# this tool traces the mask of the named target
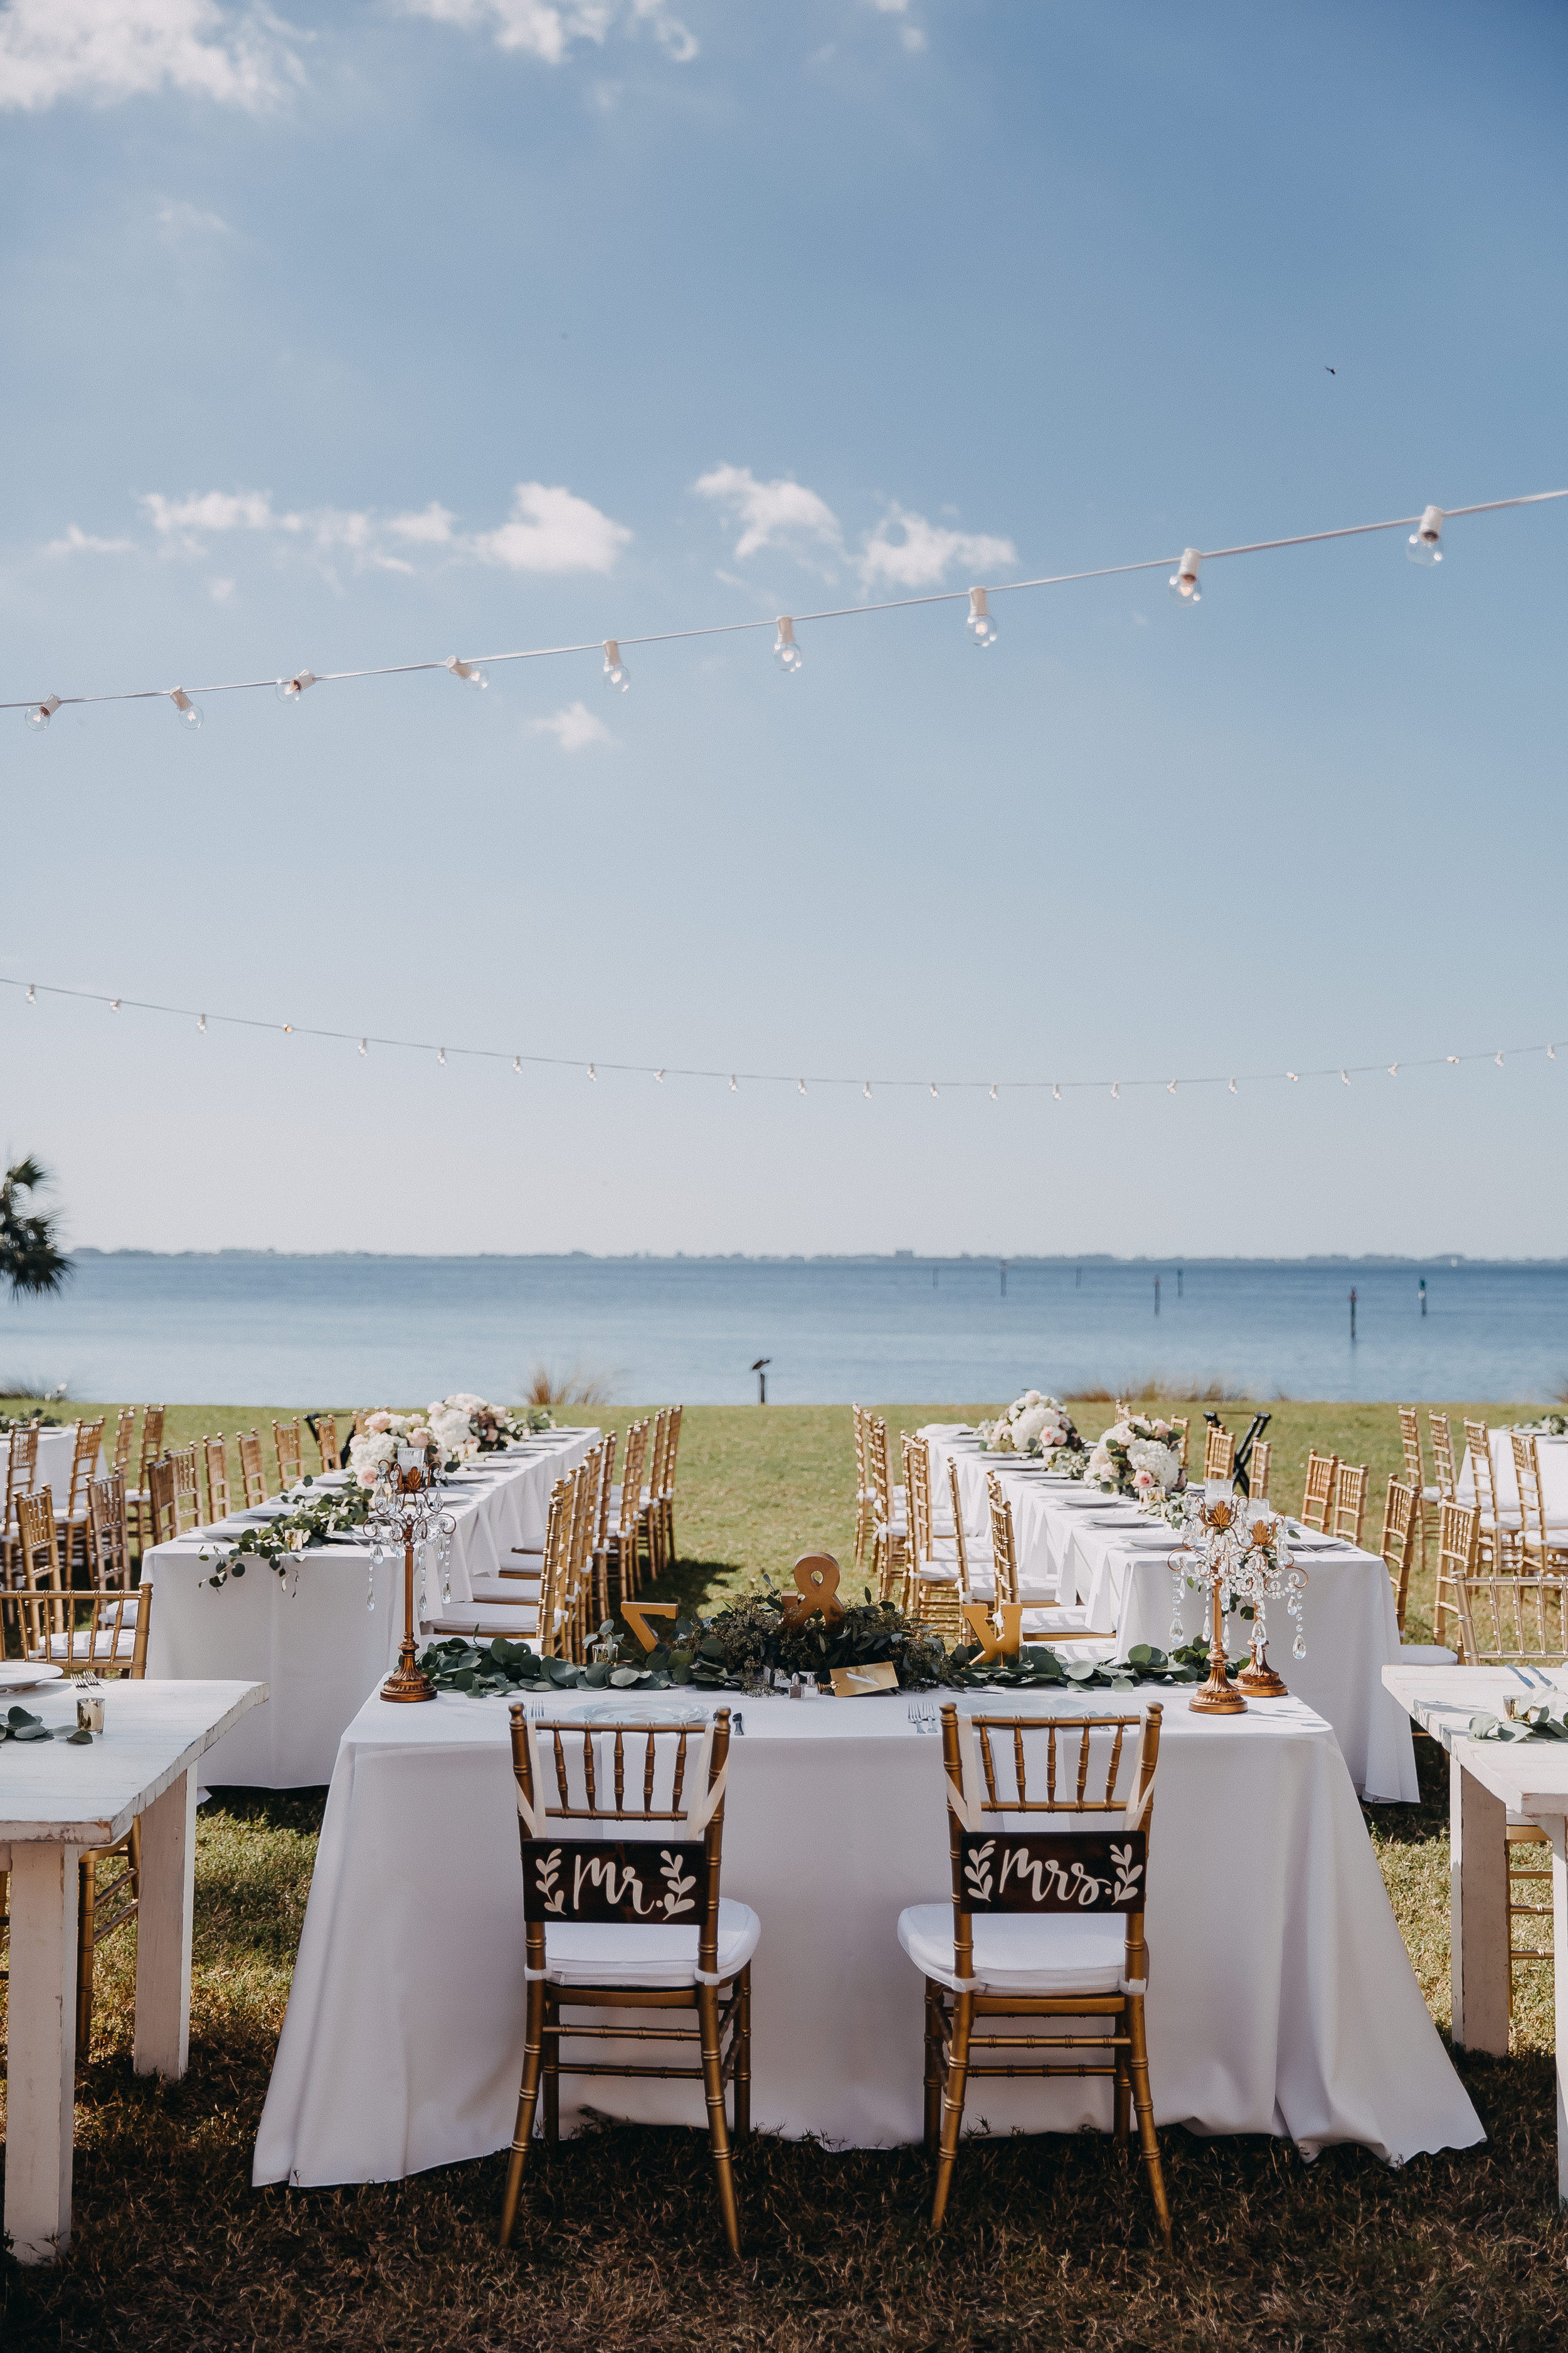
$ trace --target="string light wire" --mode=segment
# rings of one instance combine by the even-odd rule
[[[584,1071],[591,1081],[605,1072],[663,1079],[679,1078],[724,1083],[734,1092],[740,1082],[792,1086],[804,1095],[810,1087],[858,1088],[868,1101],[873,1089],[925,1090],[935,1099],[941,1091],[982,1092],[994,1101],[1002,1093],[1049,1092],[1057,1102],[1067,1092],[1109,1092],[1118,1101],[1123,1089],[1161,1090],[1172,1094],[1181,1087],[1223,1087],[1234,1093],[1242,1086],[1282,1080],[1337,1079],[1348,1086],[1353,1077],[1489,1061],[1501,1068],[1506,1056],[1541,1055],[1554,1062],[1565,1039],[1500,1050],[1482,1049],[1465,1054],[1443,1054],[1300,1071],[1280,1069],[1195,1076],[1100,1079],[877,1078],[779,1071],[742,1071],[584,1060],[580,1056],[542,1054],[389,1037],[261,1018],[207,1012],[156,1001],[0,976],[0,987],[21,991],[29,1006],[47,996],[198,1022],[205,1029],[214,1024],[350,1044],[363,1057],[372,1047],[434,1055],[441,1067],[453,1058],[506,1063],[520,1076],[524,1065]]]
[[[460,676],[501,664],[592,653],[606,657],[606,648],[625,646],[654,645],[778,628],[777,620],[758,618],[656,632],[613,640],[600,639],[462,657],[457,656],[327,672],[298,671],[179,689],[186,698],[276,689],[292,680],[311,684],[345,682],[441,670]],[[1427,509],[1416,514],[1201,551],[1204,563],[1419,526]],[[1164,569],[1183,557],[1165,556],[988,586],[984,594],[993,596]],[[821,622],[971,600],[968,588],[795,614],[795,624]],[[163,687],[0,702],[0,710],[37,711],[142,700],[168,700],[174,690]],[[1441,510],[1442,521],[1568,498],[1565,488]]]

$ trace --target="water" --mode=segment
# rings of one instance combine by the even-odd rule
[[[1199,1261],[1184,1265],[1098,1260],[1011,1261],[1003,1283],[996,1261],[302,1257],[225,1252],[213,1255],[83,1254],[62,1297],[0,1303],[0,1380],[68,1381],[74,1397],[295,1406],[418,1403],[462,1387],[509,1401],[538,1362],[609,1376],[619,1401],[746,1402],[757,1397],[752,1360],[766,1356],[770,1401],[1002,1400],[1030,1385],[1065,1394],[1163,1376],[1220,1379],[1244,1393],[1321,1398],[1545,1400],[1568,1378],[1568,1264]],[[1348,1293],[1357,1290],[1357,1341],[1351,1345]]]

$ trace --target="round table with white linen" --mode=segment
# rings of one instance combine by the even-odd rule
[[[1013,1508],[1020,1590],[1087,1606],[1087,1623],[1116,1636],[1106,1653],[1124,1657],[1135,1644],[1172,1650],[1173,1580],[1168,1566],[1172,1532],[1128,1502],[1026,1466],[986,1458],[957,1426],[934,1425],[921,1432],[930,1443],[941,1523],[947,1521],[947,1460],[956,1460],[966,1529],[984,1528],[987,1524],[986,1472],[995,1469]],[[1308,1578],[1303,1614],[1307,1656],[1298,1661],[1290,1654],[1294,1629],[1281,1601],[1269,1607],[1269,1657],[1289,1688],[1332,1725],[1357,1791],[1374,1802],[1417,1802],[1418,1792],[1409,1718],[1382,1686],[1382,1668],[1401,1660],[1400,1634],[1387,1568],[1377,1554],[1308,1535],[1293,1549]],[[1208,1634],[1206,1594],[1188,1588],[1181,1599],[1181,1641]],[[1233,1619],[1226,1640],[1233,1651],[1244,1648],[1250,1630]]]
[[[1164,1705],[1150,1869],[1148,2027],[1156,2120],[1208,2132],[1288,2134],[1307,2151],[1352,2140],[1393,2160],[1485,2137],[1417,1989],[1339,1747],[1327,1723],[1293,1699],[1221,1720],[1194,1715],[1176,1688],[1149,1693]],[[290,1996],[256,2148],[255,2181],[315,2185],[390,2179],[503,2149],[511,2136],[524,2048],[523,1892],[506,1701],[446,1694],[417,1708],[368,1702],[345,1733],[334,1770]],[[951,1891],[942,1740],[916,1733],[902,1695],[851,1700],[731,1697],[745,1727],[730,1747],[722,1887],[759,1914],[763,1936],[753,1965],[752,2115],[758,2127],[856,2147],[917,2142],[922,2132],[922,1980],[898,1944],[900,1911]],[[1110,2126],[1110,2086],[1075,2077],[1048,2084],[989,2082],[970,2099],[970,2122],[997,2131]],[[586,2105],[623,2119],[701,2125],[700,2084],[562,2077],[562,2125],[577,2124]],[[1100,1700],[985,1695],[984,1713],[1105,1713]]]
[[[237,1513],[226,1522],[148,1551],[141,1575],[153,1593],[146,1673],[153,1678],[266,1682],[271,1697],[216,1745],[203,1768],[211,1784],[278,1788],[320,1786],[330,1780],[343,1729],[395,1662],[403,1632],[402,1558],[373,1564],[369,1545],[336,1541],[292,1557],[282,1577],[254,1556],[244,1573],[215,1588],[210,1581],[217,1553],[262,1514]],[[449,1567],[451,1604],[442,1604],[436,1567],[428,1569],[430,1616],[459,1611],[473,1591],[472,1578],[511,1564],[511,1546],[542,1545],[551,1486],[584,1457],[600,1433],[588,1429],[556,1431],[524,1453],[486,1458],[494,1475],[446,1488],[443,1504],[456,1520]]]

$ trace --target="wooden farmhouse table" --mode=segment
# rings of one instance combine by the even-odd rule
[[[268,1696],[264,1683],[156,1682],[122,1679],[103,1684],[104,1733],[79,1747],[58,1739],[0,1744],[0,1868],[9,1872],[10,1931],[5,2225],[18,2263],[56,2261],[69,2245],[74,2119],[76,1984],[79,1856],[84,1849],[111,1845],[138,1816],[142,1824],[135,1995],[135,2072],[180,2078],[187,2064],[197,1760],[240,1716]],[[75,1729],[78,1684],[71,1679],[16,1699],[55,1732]]]
[[[1505,1828],[1510,1812],[1536,1824],[1549,1836],[1552,1853],[1559,2195],[1568,2206],[1568,1742],[1473,1740],[1468,1727],[1476,1715],[1505,1715],[1507,1702],[1562,1701],[1568,1691],[1568,1671],[1516,1670],[1506,1667],[1386,1667],[1382,1677],[1392,1696],[1448,1752],[1450,1772],[1452,2038],[1460,2046],[1506,2056],[1510,2024],[1509,1892]]]

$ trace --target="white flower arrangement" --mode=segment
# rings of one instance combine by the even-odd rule
[[[395,1414],[383,1409],[368,1416],[363,1430],[350,1440],[349,1466],[360,1486],[373,1488],[382,1469],[395,1462],[401,1445],[428,1446],[433,1433],[426,1418],[412,1414]]]
[[[1053,1460],[1059,1455],[1084,1455],[1083,1441],[1070,1418],[1057,1398],[1031,1388],[1021,1394],[994,1422],[977,1424],[977,1431],[986,1448],[993,1452],[1016,1454],[1023,1458]]]
[[[350,1441],[349,1465],[362,1487],[373,1487],[382,1468],[395,1461],[399,1445],[435,1446],[442,1467],[448,1470],[482,1453],[497,1451],[521,1438],[555,1426],[551,1412],[539,1407],[499,1408],[474,1393],[458,1392],[431,1404],[425,1415],[395,1413],[383,1409],[368,1416],[363,1430]]]
[[[1176,1489],[1182,1480],[1180,1436],[1167,1420],[1128,1413],[1105,1431],[1089,1454],[1085,1479],[1110,1493],[1128,1494],[1151,1506]]]

